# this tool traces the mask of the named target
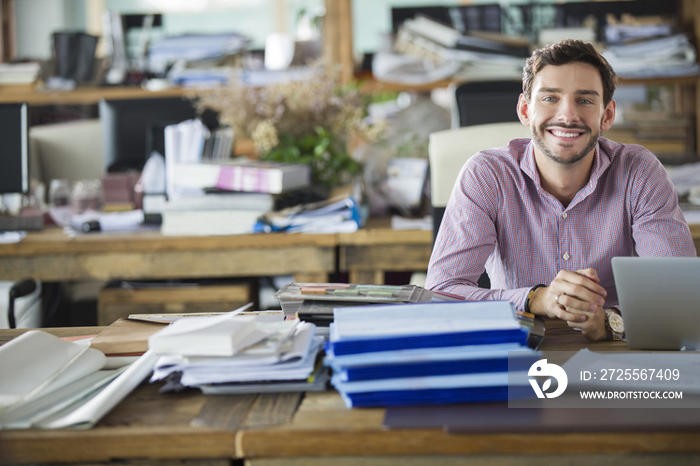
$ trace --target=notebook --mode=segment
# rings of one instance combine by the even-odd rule
[[[660,350],[700,350],[700,258],[676,257],[644,258],[637,257],[614,257],[611,263],[622,314],[628,346],[633,349]]]

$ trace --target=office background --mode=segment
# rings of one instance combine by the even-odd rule
[[[204,0],[198,1],[176,0],[23,0],[16,2],[17,52],[19,58],[47,59],[51,57],[51,33],[57,30],[71,29],[92,32],[100,25],[100,12],[105,9],[125,14],[163,13],[163,26],[153,30],[153,37],[191,33],[239,32],[252,38],[252,48],[263,48],[266,36],[273,32],[294,32],[295,24],[300,11],[305,10],[312,15],[324,11],[324,0]],[[499,3],[503,5],[567,3],[542,0],[533,1],[513,0],[496,2],[492,0],[354,0],[352,4],[353,14],[353,48],[356,55],[377,51],[383,45],[384,37],[392,31],[391,7],[474,5]],[[131,33],[131,42],[137,41],[139,31],[136,27]]]

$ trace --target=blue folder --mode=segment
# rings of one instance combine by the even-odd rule
[[[356,340],[346,340],[326,343],[326,350],[337,356],[350,354],[420,348],[436,348],[456,346],[504,343],[517,343],[526,346],[529,332],[523,328],[488,330],[416,335],[388,338],[380,338]]]
[[[343,368],[340,372],[342,380],[349,382],[355,381],[413,377],[420,377],[477,373],[504,372],[509,371],[509,358],[485,358],[483,359],[472,359],[395,364],[352,367]],[[510,371],[527,371],[531,365],[542,357],[538,352],[522,357],[510,357]]]
[[[403,406],[434,405],[473,402],[491,402],[508,400],[509,392],[508,386],[489,386],[485,387],[475,387],[432,389],[404,390],[396,390],[373,392],[340,393],[348,407],[380,407]],[[514,391],[512,386],[510,396],[531,397],[532,389],[528,386],[523,386]]]

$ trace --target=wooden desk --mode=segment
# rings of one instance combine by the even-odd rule
[[[125,460],[199,460],[211,466],[213,458],[223,460],[222,465],[232,458],[246,458],[250,465],[273,465],[368,464],[372,459],[381,464],[460,464],[468,458],[473,464],[524,465],[544,464],[553,460],[573,465],[608,464],[640,464],[640,455],[660,454],[645,458],[641,464],[697,464],[700,460],[700,431],[619,432],[609,433],[527,433],[449,434],[440,429],[409,429],[385,430],[382,426],[385,409],[346,409],[337,392],[308,393],[294,413],[298,398],[293,395],[226,396],[205,396],[193,389],[177,394],[157,394],[158,385],[142,384],[95,427],[89,430],[23,431],[0,431],[0,463],[57,463],[104,462],[116,459]],[[578,333],[555,321],[549,321],[543,350],[573,350],[586,347],[592,350],[626,350],[626,344],[619,342],[589,343]],[[15,330],[0,330],[0,341],[19,332]],[[92,328],[81,328],[80,332],[92,333]]]
[[[49,228],[43,231],[31,233],[19,243],[0,245],[0,280],[13,280],[30,277],[43,281],[228,277],[294,275],[297,281],[328,282],[328,274],[336,271],[336,234],[247,235],[207,237],[166,237],[155,231],[121,234],[86,234],[68,238],[59,228]]]
[[[184,278],[230,277],[292,275],[300,282],[328,282],[328,275],[335,272],[347,272],[351,283],[384,283],[384,273],[388,271],[426,271],[432,249],[432,232],[420,230],[391,230],[388,219],[371,219],[366,228],[353,233],[329,234],[268,234],[210,237],[166,237],[155,231],[124,234],[99,234],[68,237],[57,227],[31,233],[18,244],[0,245],[0,280],[14,280],[30,277],[43,281]],[[690,225],[697,251],[700,251],[700,225]]]
[[[427,271],[430,256],[432,249],[433,235],[432,231],[414,230],[391,230],[388,219],[372,219],[364,229],[354,233],[343,233],[338,235],[339,272],[348,272],[350,283],[384,284],[384,271]],[[696,250],[700,253],[700,224],[690,225],[691,233],[695,243]]]
[[[419,230],[392,230],[389,223],[389,219],[371,219],[366,227],[354,233],[342,233],[338,235],[338,241],[339,271],[349,273],[349,283],[384,284],[384,273],[388,271],[427,271],[428,264],[432,248],[433,235],[432,231]]]

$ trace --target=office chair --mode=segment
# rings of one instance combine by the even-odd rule
[[[15,300],[26,296],[34,294],[37,289],[37,282],[32,279],[27,279],[15,282],[14,282],[10,288],[8,294],[8,312],[7,316],[8,328],[12,329],[17,328],[17,324],[19,319],[15,312]],[[39,294],[29,303],[24,303],[24,312],[34,312],[36,304],[35,302],[39,299]],[[38,316],[34,316],[30,318],[32,326],[36,326],[32,324],[39,323]],[[40,307],[35,309],[40,310]]]
[[[429,153],[431,192],[431,207],[433,219],[433,241],[435,240],[445,209],[446,205],[458,176],[467,159],[479,151],[490,148],[506,146],[512,139],[524,137],[530,138],[530,128],[518,122],[494,123],[470,126],[462,128],[435,132],[429,135]],[[485,272],[479,281],[479,286],[489,288]],[[517,114],[513,108],[512,113]]]
[[[516,109],[519,96],[523,90],[521,81],[505,80],[507,81],[492,81],[470,82],[450,85],[449,90],[454,97],[451,102],[451,128],[455,129],[461,127],[493,123],[518,121]]]

